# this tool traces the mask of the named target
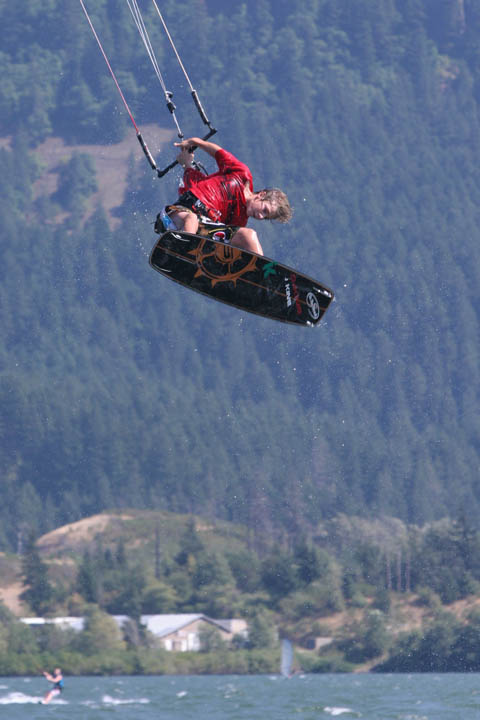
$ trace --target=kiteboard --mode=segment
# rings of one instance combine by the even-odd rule
[[[161,274],[178,283],[195,291],[242,310],[276,320],[297,325],[314,326],[318,324],[334,298],[334,292],[327,287],[299,272],[268,258],[211,238],[175,230],[164,232],[153,247],[150,257],[150,265]]]

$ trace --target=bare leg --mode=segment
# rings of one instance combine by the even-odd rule
[[[235,246],[255,253],[260,255],[264,254],[256,232],[252,229],[243,227],[238,229],[232,238],[231,243]]]
[[[186,211],[184,212],[178,212],[174,213],[170,216],[173,221],[178,229],[189,233],[196,234],[198,230],[199,221],[198,216],[191,212]]]

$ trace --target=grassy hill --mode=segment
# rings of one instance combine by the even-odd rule
[[[414,591],[401,585],[393,567],[390,590],[385,572],[385,555],[378,554],[381,547],[390,552],[413,531],[392,518],[372,521],[340,516],[319,526],[315,541],[291,548],[275,546],[256,552],[248,529],[227,522],[211,521],[190,515],[131,509],[101,513],[61,527],[40,537],[35,545],[39,563],[43,563],[53,591],[45,615],[85,615],[95,606],[114,614],[135,615],[142,612],[204,612],[214,617],[246,617],[252,628],[252,637],[261,638],[249,649],[267,652],[266,668],[278,661],[277,636],[289,637],[295,645],[297,666],[312,671],[351,669],[366,671],[383,661],[390,662],[390,654],[406,636],[417,642],[439,625],[454,633],[473,628],[480,608],[480,594],[475,589],[453,602],[443,602],[432,587],[417,585]],[[36,614],[21,598],[26,557],[2,554],[0,558],[0,598],[17,616]],[[352,581],[348,547],[354,544],[364,553],[364,571]],[[436,527],[423,532],[440,532]]]
[[[121,543],[125,548],[130,563],[137,566],[141,565],[147,574],[154,575],[156,552],[164,559],[172,557],[179,552],[181,539],[192,522],[192,516],[159,511],[132,510],[103,512],[60,527],[38,538],[36,544],[42,561],[47,564],[52,582],[74,584],[76,571],[85,553],[95,554],[99,547],[104,551],[113,551]],[[211,554],[224,552],[226,545],[230,551],[247,549],[248,531],[244,528],[225,522],[194,519],[195,530],[202,542]],[[0,553],[0,598],[16,614],[24,613],[29,610],[20,600],[21,589],[21,558],[17,555]]]
[[[36,543],[45,559],[69,557],[80,558],[85,549],[92,549],[99,540],[106,547],[112,547],[121,540],[133,558],[140,557],[153,559],[156,532],[159,533],[161,552],[172,556],[178,550],[181,539],[193,517],[164,511],[133,510],[104,512],[58,528],[40,537]],[[222,549],[227,539],[230,549],[245,547],[247,532],[245,528],[221,521],[210,521],[194,518],[195,529],[211,553]]]

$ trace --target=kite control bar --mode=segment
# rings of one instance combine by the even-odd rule
[[[178,123],[175,113],[176,107],[173,102],[173,93],[167,90],[138,5],[137,0],[127,0],[131,12],[163,90],[165,96],[167,107],[171,114],[177,129],[178,138],[183,139],[184,135]],[[158,169],[154,159],[143,138],[133,116],[103,47],[94,27],[83,0],[79,0],[85,15],[112,77],[136,132],[137,138],[146,157],[152,169],[156,171],[159,178],[163,177],[167,172],[178,164],[176,160],[168,166],[162,170]],[[211,124],[186,71],[155,0],[153,2],[178,61],[190,88],[192,98],[202,121],[210,130],[202,140],[207,140],[214,135],[217,131]]]
[[[152,169],[156,169],[158,177],[160,178],[164,176],[170,170],[178,164],[178,160],[172,161],[172,163],[162,170],[159,169],[152,165]],[[218,131],[210,126],[211,128],[209,132],[201,139],[207,140],[214,135]],[[197,146],[192,146],[191,150],[192,152],[197,149]],[[148,158],[151,165],[150,159],[147,154],[144,149],[145,154],[147,155],[147,160]],[[140,141],[142,145],[142,149],[144,145],[143,141]]]
[[[162,170],[158,169],[154,159],[141,134],[138,130],[137,132],[137,138],[146,157],[152,169],[156,171],[159,178],[162,178],[170,170],[178,164],[177,160],[174,161]],[[202,139],[207,140],[215,134],[217,130],[209,125],[211,129]],[[197,146],[192,146],[191,150],[192,152],[197,149]]]

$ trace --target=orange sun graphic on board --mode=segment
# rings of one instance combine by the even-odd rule
[[[223,243],[212,242],[205,238],[199,244],[197,248],[188,253],[194,256],[197,264],[197,270],[194,277],[205,276],[209,278],[213,288],[217,283],[224,282],[233,282],[234,287],[238,279],[246,273],[256,269],[257,258],[246,253],[239,249]]]

